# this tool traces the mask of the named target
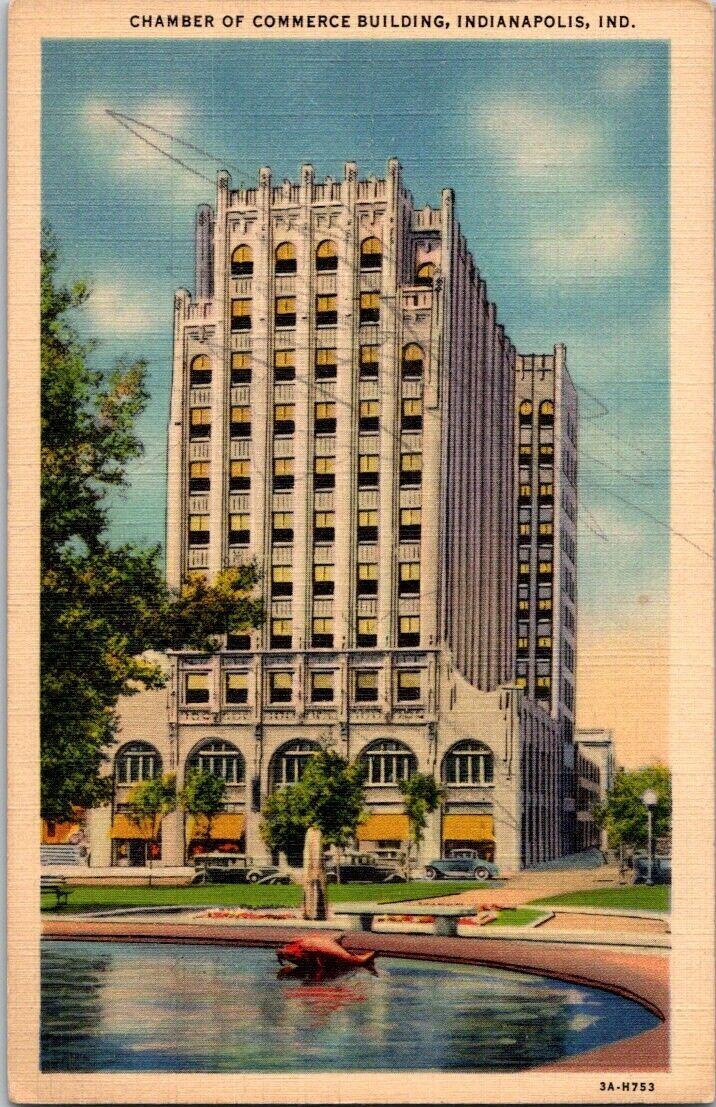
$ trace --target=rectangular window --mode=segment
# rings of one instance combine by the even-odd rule
[[[415,595],[420,593],[420,562],[401,562],[399,566],[399,595]]]
[[[231,385],[238,385],[247,384],[251,382],[252,372],[252,356],[250,352],[233,352],[231,356]]]
[[[319,456],[314,459],[314,488],[321,490],[334,488],[335,484],[335,468],[336,460],[334,456]]]
[[[272,596],[288,596],[292,595],[292,565],[274,565],[272,568],[272,583],[271,588]]]
[[[358,617],[357,622],[357,645],[360,647],[374,647],[377,643],[377,619],[374,617]]]
[[[212,376],[212,371],[208,357],[200,355],[194,358],[190,370],[190,387],[196,387],[207,386],[211,384]]]
[[[329,648],[333,647],[334,637],[334,622],[332,617],[314,617],[312,624],[312,646],[315,648]]]
[[[277,383],[294,381],[295,377],[295,350],[292,349],[288,350],[277,350],[274,355],[274,381]]]
[[[402,453],[400,460],[400,484],[403,486],[415,486],[420,484],[422,479],[422,453]]]
[[[540,498],[547,498],[552,497],[553,493],[553,483],[540,483],[539,492]]]
[[[376,344],[364,344],[360,346],[359,365],[360,376],[363,378],[377,378],[379,370],[379,355],[380,347]]]
[[[314,595],[334,595],[334,582],[335,566],[332,564],[317,564],[313,566],[313,591]]]
[[[296,323],[296,296],[280,296],[275,298],[275,325],[278,327],[293,327]]]
[[[248,513],[240,513],[238,514],[230,514],[229,519],[229,545],[248,545],[250,536],[250,517]]]
[[[402,616],[399,621],[399,625],[398,646],[413,647],[419,646],[420,642],[420,620],[419,616]]]
[[[279,543],[291,542],[293,539],[293,512],[274,512],[272,519],[272,538],[274,542]]]
[[[334,674],[331,672],[311,672],[311,702],[332,702],[334,698]]]
[[[405,508],[400,510],[399,541],[419,541],[421,537],[421,508]]]
[[[419,701],[421,698],[421,673],[417,670],[399,670],[397,674],[397,698],[398,702]]]
[[[379,400],[361,400],[359,407],[359,429],[362,431],[377,431],[379,428]]]
[[[317,348],[315,358],[315,375],[317,379],[334,379],[337,374],[337,350],[333,348]]]
[[[194,493],[206,491],[210,490],[210,465],[208,461],[194,461],[190,463],[189,474],[189,489],[190,493]]]
[[[225,696],[226,704],[246,704],[248,700],[249,674],[245,672],[239,673],[226,673]]]
[[[314,515],[314,537],[315,541],[324,542],[330,542],[334,541],[335,533],[335,513],[332,511],[317,511]]]
[[[378,686],[379,674],[377,670],[360,670],[355,673],[354,683],[355,695],[355,700],[359,702],[376,702],[378,698]]]
[[[275,458],[273,465],[273,486],[274,490],[282,490],[294,488],[294,459],[292,458]]]
[[[519,496],[522,501],[527,500],[531,497],[531,485],[528,483],[521,483],[519,486]]]
[[[378,567],[377,563],[359,563],[357,575],[357,591],[358,595],[377,595],[378,589]]]
[[[295,431],[295,404],[280,403],[274,405],[274,433],[277,435],[292,435]]]
[[[360,487],[374,487],[378,485],[379,481],[379,455],[367,454],[361,454],[359,457],[359,466],[358,483]]]
[[[314,421],[314,429],[316,434],[335,434],[336,430],[336,406],[335,402],[320,402],[315,404]]]
[[[358,541],[376,541],[378,534],[378,514],[377,510],[361,510],[358,514]]]
[[[293,675],[291,671],[269,671],[269,699],[271,703],[283,703],[290,702],[292,698],[292,677]]]
[[[209,514],[199,514],[189,516],[189,546],[209,544]]]
[[[204,439],[210,437],[211,427],[211,409],[207,407],[194,407],[190,409],[190,439]]]
[[[329,295],[316,295],[316,326],[329,326],[336,325],[338,320],[337,303],[337,297],[334,293]]]
[[[250,463],[248,459],[235,459],[230,461],[230,475],[229,486],[231,491],[241,491],[250,489]]]
[[[242,629],[238,631],[229,632],[227,636],[227,649],[239,651],[249,651],[251,648],[251,634]]]
[[[360,296],[359,323],[375,323],[379,322],[380,314],[380,294],[377,292],[361,292]]]
[[[232,438],[246,438],[251,436],[251,408],[248,406],[237,406],[232,406],[230,415],[231,421],[230,433]]]
[[[191,673],[185,676],[185,703],[190,704],[203,704],[209,702],[209,672]]]
[[[231,327],[232,331],[245,331],[251,329],[251,299],[247,298],[245,299],[236,299],[232,301],[231,322]]]
[[[291,619],[283,618],[273,618],[271,624],[271,648],[290,648],[292,644],[292,624]]]
[[[541,522],[539,525],[539,534],[545,536],[549,536],[553,534],[553,526],[552,522]]]
[[[423,421],[423,410],[422,399],[416,398],[411,398],[402,400],[401,415],[401,430],[418,430],[422,429]]]

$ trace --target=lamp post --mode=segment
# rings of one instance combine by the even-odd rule
[[[648,841],[647,845],[648,853],[648,867],[646,885],[653,885],[653,847],[652,843],[653,817],[653,810],[658,802],[658,795],[654,789],[647,789],[643,794],[641,798],[642,802],[646,808],[648,821]]]

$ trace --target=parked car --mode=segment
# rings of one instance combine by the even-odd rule
[[[406,878],[404,873],[397,862],[383,859],[375,856],[362,854],[364,855],[346,855],[339,865],[333,860],[329,860],[326,864],[326,878],[329,883],[337,883],[340,868],[340,883],[363,882],[404,882]]]
[[[269,884],[290,883],[290,876],[273,866],[256,864],[244,855],[219,852],[208,852],[194,857],[194,862],[197,872],[194,883],[244,883],[255,884],[260,883]]]
[[[655,856],[652,860],[652,866],[651,879],[654,884],[671,884],[671,857]],[[649,860],[647,855],[635,855],[632,863],[634,876],[633,884],[645,884],[649,877]]]
[[[443,879],[476,879],[481,880],[498,878],[500,872],[499,867],[494,863],[480,857],[476,850],[468,849],[454,850],[450,856],[431,861],[425,868],[425,873],[428,879],[434,880]]]

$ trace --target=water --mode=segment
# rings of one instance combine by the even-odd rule
[[[257,949],[49,941],[43,943],[41,1062],[43,1071],[106,1072],[252,1072],[429,1070],[446,1071],[513,1071],[574,1054],[642,1032],[659,1021],[635,1003],[601,991],[508,971],[378,958],[376,977],[364,971],[316,986],[277,977],[275,952]]]

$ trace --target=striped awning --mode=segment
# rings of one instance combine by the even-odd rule
[[[357,828],[357,837],[359,841],[396,840],[407,840],[409,836],[409,828],[408,817],[404,814],[398,813],[394,814],[372,814]]]
[[[494,817],[489,814],[446,814],[443,819],[442,836],[444,840],[468,840],[472,841],[487,840],[494,840]]]
[[[238,840],[244,835],[245,821],[244,814],[227,813],[223,812],[213,817],[211,825],[211,840]],[[196,818],[189,816],[187,822],[187,842],[196,839],[206,839],[207,833],[207,819],[203,815]]]
[[[143,819],[140,824],[135,822],[126,814],[116,814],[114,817],[110,837],[113,839],[137,839],[149,841],[152,839],[152,828],[150,819]]]

